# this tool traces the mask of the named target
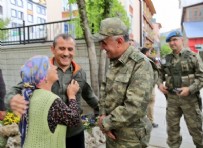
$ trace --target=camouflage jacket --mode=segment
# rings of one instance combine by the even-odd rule
[[[144,55],[133,47],[131,45],[118,60],[111,61],[109,69],[106,76],[106,81],[102,83],[100,94],[99,107],[100,115],[106,115],[103,121],[103,125],[105,130],[118,129],[124,127],[135,127],[137,122],[141,122],[139,121],[146,116],[146,109],[149,101],[149,97],[152,92],[153,84],[153,70],[151,65],[148,59],[144,57]]]
[[[168,90],[173,89],[177,86],[176,85],[180,87],[189,87],[190,93],[193,94],[199,91],[203,86],[203,64],[202,60],[199,55],[187,49],[182,49],[180,53],[181,54],[176,54],[172,53],[167,55],[166,56],[162,62],[162,68],[161,73],[158,80],[158,85],[166,81],[166,85],[168,88]]]

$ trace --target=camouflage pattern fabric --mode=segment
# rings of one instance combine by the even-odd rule
[[[167,110],[166,114],[167,126],[168,139],[167,140],[168,145],[172,148],[179,148],[181,144],[182,138],[181,134],[180,133],[180,119],[184,114],[184,120],[186,121],[188,129],[190,134],[193,138],[193,141],[197,148],[203,148],[203,140],[202,121],[203,121],[202,118],[201,110],[199,108],[198,101],[197,103],[197,98],[195,95],[191,95],[187,97],[180,97],[176,95],[169,94],[168,96],[167,103]]]
[[[106,144],[107,148],[126,148],[147,147],[149,141],[151,129],[152,128],[151,123],[146,116],[146,111],[150,96],[152,92],[153,84],[153,70],[151,65],[147,58],[137,50],[136,51],[134,47],[130,46],[118,60],[111,61],[109,69],[107,73],[106,80],[101,87],[101,97],[99,101],[100,115],[106,115],[103,121],[103,125],[105,130],[107,131],[111,130],[116,137],[115,142],[107,137],[107,142]]]
[[[94,40],[96,41],[100,41],[106,38],[107,37],[112,36],[123,35],[127,35],[128,33],[128,29],[121,19],[116,17],[112,18],[107,18],[101,21],[100,28],[100,29],[99,33],[95,34],[94,35]]]
[[[160,80],[159,78],[159,83],[166,81],[166,86],[170,89],[168,90],[174,89],[175,82],[171,81],[173,77],[170,72],[171,72],[175,69],[179,69],[181,73],[181,78],[180,76],[181,83],[181,87],[189,87],[190,91],[190,95],[186,97],[181,97],[170,91],[167,97],[167,107],[166,111],[167,129],[168,137],[167,142],[170,148],[179,148],[181,144],[182,138],[180,131],[180,119],[184,114],[184,119],[187,125],[189,132],[193,139],[193,141],[197,148],[203,148],[203,134],[202,125],[203,119],[201,110],[198,103],[197,93],[203,86],[203,63],[199,56],[191,51],[186,49],[182,49],[180,55],[174,55],[173,53],[166,56],[166,60],[164,64],[169,66],[163,67],[164,68],[161,75]],[[179,68],[175,66],[179,64]]]

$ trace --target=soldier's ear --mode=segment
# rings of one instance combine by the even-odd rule
[[[121,37],[119,37],[116,39],[119,45],[120,44],[124,42],[124,38],[120,36]]]

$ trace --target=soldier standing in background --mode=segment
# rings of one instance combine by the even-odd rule
[[[101,44],[101,49],[105,50],[107,55],[110,60],[110,66],[106,76],[106,81],[102,83],[100,95],[99,106],[100,115],[98,125],[99,123],[100,128],[106,135],[106,148],[117,148],[121,147],[124,148],[147,147],[149,141],[151,129],[152,127],[150,122],[146,115],[147,106],[149,102],[149,96],[151,95],[153,86],[153,70],[151,65],[147,58],[137,49],[134,47],[129,45],[129,40],[128,29],[124,23],[118,18],[108,18],[101,21],[99,33],[94,35],[95,39]]]
[[[140,51],[149,58],[153,68],[154,72],[154,87],[152,93],[152,95],[150,97],[150,101],[147,108],[147,116],[150,120],[152,124],[153,127],[156,128],[158,127],[158,124],[154,122],[154,113],[155,97],[155,84],[157,83],[158,77],[158,68],[155,63],[156,62],[153,57],[152,57],[150,53],[150,49],[148,48],[143,47]]]
[[[203,86],[203,63],[199,55],[183,47],[183,41],[182,34],[178,31],[173,31],[167,36],[166,40],[169,44],[170,48],[174,51],[170,54],[166,55],[165,60],[162,60],[162,74],[158,82],[159,89],[166,95],[167,101],[167,108],[166,112],[167,128],[168,137],[167,142],[170,148],[179,148],[182,141],[182,137],[180,133],[180,119],[183,115],[190,134],[193,139],[193,141],[197,148],[203,148],[203,141],[202,118],[202,111],[201,113],[202,105],[200,95],[200,90]],[[162,81],[166,81],[165,85],[163,85]]]

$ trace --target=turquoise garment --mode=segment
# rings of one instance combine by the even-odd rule
[[[66,128],[68,128],[64,125],[60,125],[58,124],[56,128],[54,133],[51,132],[48,125],[48,114],[49,110],[55,99],[59,98],[58,96],[49,91],[41,89],[38,89],[33,92],[33,95],[30,100],[29,115],[29,124],[27,134],[23,148],[65,148]]]

